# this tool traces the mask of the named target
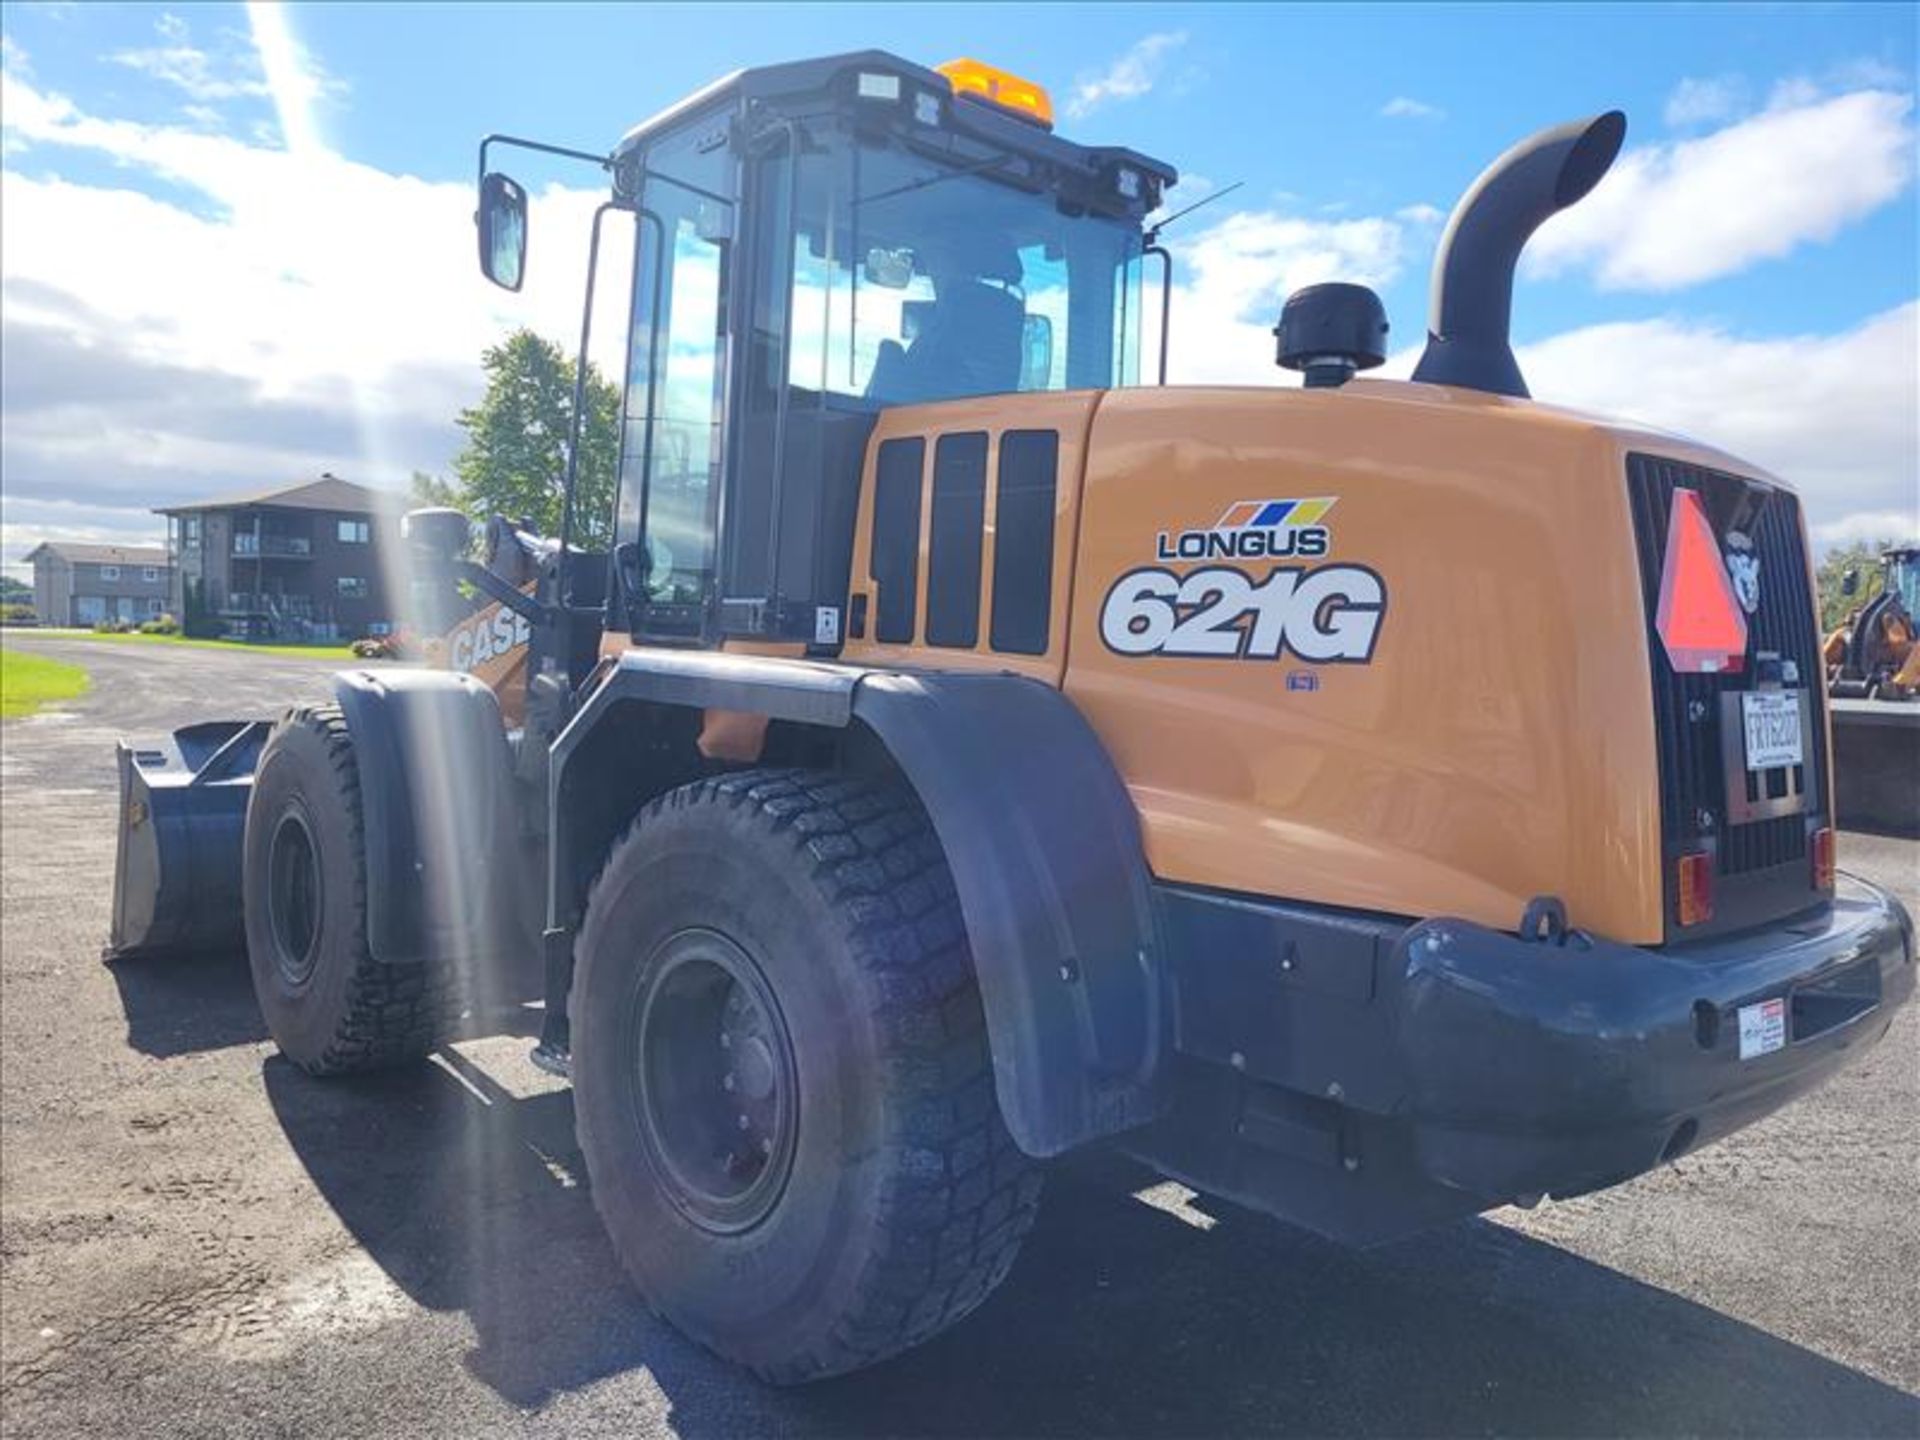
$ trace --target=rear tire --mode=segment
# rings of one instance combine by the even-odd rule
[[[764,770],[697,782],[656,799],[614,849],[590,897],[578,947],[571,1003],[576,1121],[596,1205],[622,1262],[655,1308],[694,1339],[776,1383],[796,1383],[863,1367],[925,1340],[975,1309],[1006,1275],[1035,1214],[1041,1176],[1014,1145],[998,1113],[981,1004],[951,879],[923,809],[903,786],[818,772]]]
[[[296,709],[275,728],[263,750],[250,797],[245,831],[243,892],[248,954],[256,996],[270,1033],[284,1055],[314,1076],[371,1071],[424,1057],[446,1032],[455,1013],[450,978],[436,967],[418,964],[388,965],[375,961],[368,947],[366,877],[360,788],[351,735],[337,706]]]

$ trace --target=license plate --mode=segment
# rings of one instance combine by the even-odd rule
[[[1803,763],[1802,732],[1799,693],[1792,691],[1746,692],[1740,696],[1745,736],[1745,760],[1748,771],[1758,771]]]
[[[1782,1049],[1786,1042],[1786,1012],[1784,999],[1775,998],[1758,1004],[1741,1007],[1738,1012],[1740,1059],[1746,1060]]]

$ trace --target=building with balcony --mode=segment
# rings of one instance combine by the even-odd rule
[[[163,548],[51,541],[36,546],[23,559],[33,567],[35,615],[45,625],[90,627],[107,621],[144,622],[166,611],[171,585],[169,553]]]
[[[289,487],[160,508],[168,523],[168,549],[173,559],[173,606],[186,623],[234,637],[294,641],[339,641],[386,633],[394,619],[382,563],[389,547],[398,542],[398,498],[324,473],[316,480]]]

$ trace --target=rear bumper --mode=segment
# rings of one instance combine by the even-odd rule
[[[1404,1105],[1422,1170],[1444,1183],[1485,1195],[1576,1194],[1621,1181],[1760,1118],[1820,1083],[1856,1051],[1885,1035],[1895,1009],[1912,997],[1915,977],[1913,923],[1895,898],[1865,883],[1844,877],[1832,906],[1789,922],[1693,945],[1647,950],[1594,940],[1547,947],[1459,921],[1437,920],[1414,926],[1401,938],[1397,1025],[1404,1071]],[[1781,1029],[1773,1036],[1755,1012],[1743,1052],[1742,1011],[1779,1001]]]
[[[1788,921],[1690,944],[1647,950],[1570,933],[1563,943],[1529,941],[1460,920],[1403,921],[1167,886],[1158,892],[1172,978],[1176,1049],[1163,1118],[1126,1141],[1135,1154],[1190,1183],[1347,1241],[1367,1244],[1511,1201],[1575,1195],[1623,1181],[1764,1116],[1817,1084],[1883,1034],[1915,989],[1914,926],[1896,899],[1844,876],[1833,904]],[[1777,1047],[1742,1054],[1741,1010],[1778,1001]]]

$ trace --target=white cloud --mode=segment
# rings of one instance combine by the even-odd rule
[[[1764,112],[1700,138],[1630,149],[1588,199],[1546,222],[1528,251],[1529,272],[1544,275],[1590,265],[1603,288],[1666,291],[1735,273],[1765,260],[1783,257],[1805,244],[1822,242],[1901,195],[1912,182],[1914,165],[1913,97],[1882,90],[1864,90],[1820,100],[1795,91]]]
[[[154,26],[160,45],[118,50],[101,58],[112,64],[130,69],[179,90],[199,105],[245,97],[264,98],[270,94],[256,57],[251,50],[229,45],[216,54],[194,45],[188,24],[176,14],[162,13]]]
[[[1897,542],[1920,543],[1920,515],[1911,509],[1906,511],[1862,512],[1846,515],[1837,520],[1813,525],[1812,532],[1815,545],[1822,550],[1859,543],[1872,544],[1890,540]]]
[[[1163,32],[1148,35],[1133,45],[1100,74],[1088,76],[1077,81],[1065,109],[1068,117],[1081,118],[1107,103],[1138,98],[1148,93],[1157,82],[1168,56],[1187,42],[1186,32]]]
[[[250,36],[220,29],[217,44],[210,48],[196,44],[189,24],[177,14],[163,13],[153,26],[160,44],[119,50],[102,57],[106,62],[129,69],[179,91],[187,102],[180,113],[202,129],[218,128],[222,118],[217,106],[238,100],[275,101],[290,95],[300,100],[303,114],[310,115],[318,100],[342,96],[347,88],[341,80],[328,74],[293,36],[283,7],[276,3],[250,3],[247,8]]]
[[[1379,113],[1385,118],[1424,120],[1442,120],[1446,113],[1443,109],[1411,97],[1396,96],[1383,105]]]
[[[1912,533],[1920,529],[1920,302],[1909,302],[1839,334],[1758,339],[1741,336],[1717,325],[1668,318],[1585,327],[1518,350],[1518,359],[1535,397],[1686,434],[1767,468],[1800,488],[1814,533],[1825,542],[1860,533]]]
[[[1682,128],[1730,119],[1744,106],[1746,93],[1746,82],[1736,74],[1706,78],[1683,77],[1669,97],[1664,108],[1664,120],[1669,127]]]
[[[403,485],[412,467],[445,470],[461,439],[452,418],[480,394],[479,352],[518,323],[568,344],[578,330],[588,216],[600,193],[552,186],[534,193],[528,287],[517,297],[485,285],[474,264],[471,187],[382,172],[319,149],[292,150],[184,126],[145,125],[87,114],[65,97],[36,87],[13,65],[0,79],[8,156],[0,223],[6,362],[0,369],[4,397],[5,561],[17,561],[18,548],[76,518],[88,533],[152,534],[151,505],[311,475],[324,468],[367,483]],[[139,183],[161,179],[190,197],[180,204],[133,189],[59,179],[58,160],[75,152],[108,157]],[[618,375],[621,243],[613,225],[603,262],[600,365]],[[56,501],[89,507],[84,515],[45,508]],[[34,156],[34,175],[12,168],[24,152]]]
[[[1275,367],[1273,329],[1285,296],[1304,286],[1338,278],[1383,288],[1403,270],[1405,233],[1399,222],[1375,217],[1345,220],[1307,219],[1275,212],[1235,212],[1178,248],[1168,377],[1175,383],[1297,384],[1296,379]],[[1158,337],[1150,325],[1145,352],[1157,355]]]
[[[1435,226],[1443,222],[1447,217],[1447,212],[1435,206],[1425,203],[1417,203],[1402,207],[1395,211],[1395,217],[1411,225],[1422,226]]]

